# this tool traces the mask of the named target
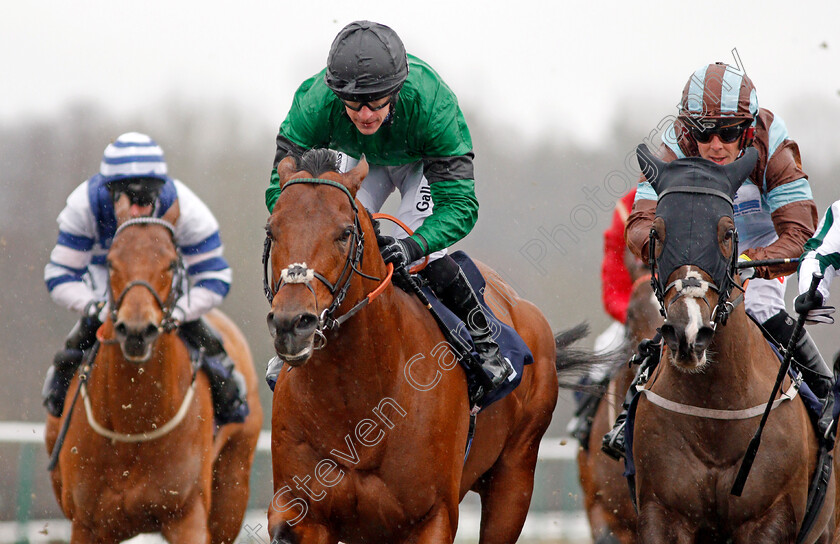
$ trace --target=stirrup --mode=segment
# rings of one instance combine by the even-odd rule
[[[225,398],[214,399],[214,414],[216,421],[220,426],[230,423],[243,423],[249,414],[250,410],[247,400],[247,385],[243,375],[235,369],[231,374],[224,387],[228,391],[220,391],[220,396]],[[230,390],[235,388],[235,393]]]
[[[619,422],[603,437],[601,449],[607,455],[617,461],[625,457],[625,439],[626,417],[620,422]]]
[[[492,387],[488,392],[489,393],[499,388],[507,381],[511,379],[515,376],[515,370],[512,364],[508,358],[504,357],[499,354],[499,358],[502,362],[503,370],[499,376],[490,377],[489,380]],[[482,368],[484,368],[484,364],[482,364]]]

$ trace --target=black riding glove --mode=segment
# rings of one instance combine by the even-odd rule
[[[794,299],[794,307],[797,313],[805,316],[806,323],[813,324],[825,323],[830,324],[834,323],[834,319],[832,315],[835,311],[834,306],[823,306],[823,295],[817,290],[811,298],[808,292],[801,294]]]
[[[391,236],[377,236],[377,240],[383,259],[386,264],[393,263],[395,270],[404,267],[413,262],[424,256],[422,248],[416,241],[411,238],[406,238],[398,239]]]

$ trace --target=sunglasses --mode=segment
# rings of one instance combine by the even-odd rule
[[[386,101],[378,105],[374,105],[370,102],[366,102],[350,101],[342,99],[342,103],[348,108],[356,112],[360,111],[363,107],[367,107],[370,111],[377,111],[382,109],[389,105],[391,101],[389,96]],[[383,99],[381,98],[374,101],[375,102]]]
[[[111,189],[115,203],[124,193],[129,200],[130,204],[143,207],[153,205],[161,192],[162,183],[142,183],[133,182],[129,183],[116,183],[112,185]]]
[[[737,141],[743,134],[747,127],[747,123],[742,123],[737,125],[731,125],[722,127],[718,126],[707,126],[699,127],[693,124],[689,124],[688,129],[692,137],[699,143],[705,144],[710,142],[713,136],[717,135],[722,143],[732,143]]]
[[[131,204],[143,207],[152,205],[157,199],[159,191],[153,190],[142,190],[138,191],[126,190],[124,193],[128,198]]]

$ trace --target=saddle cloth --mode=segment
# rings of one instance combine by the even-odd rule
[[[482,409],[503,398],[517,387],[521,380],[524,366],[533,363],[533,357],[528,347],[516,331],[498,319],[484,297],[486,284],[477,267],[467,254],[460,250],[450,255],[460,266],[476,294],[491,324],[494,339],[499,346],[502,356],[507,358],[511,363],[515,372],[503,385],[484,398],[481,408]],[[436,297],[427,285],[423,291],[447,328],[443,331],[448,340],[454,334],[471,350],[471,354],[476,360],[480,360],[475,352],[472,340],[463,322]],[[477,375],[462,358],[460,362],[466,373],[468,381],[471,385],[477,382]],[[460,352],[454,345],[456,354]]]

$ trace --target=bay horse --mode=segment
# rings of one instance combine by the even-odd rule
[[[250,471],[262,420],[255,373],[249,348],[240,330],[221,311],[213,310],[204,316],[221,335],[226,350],[246,380],[250,413],[244,422],[216,428],[208,378],[193,367],[186,345],[167,324],[183,279],[183,264],[173,239],[175,217],[129,219],[119,226],[107,255],[109,270],[111,313],[97,333],[99,345],[86,382],[80,383],[78,373],[69,386],[71,394],[80,387],[81,399],[72,414],[57,464],[51,475],[56,499],[72,525],[71,544],[122,542],[140,533],[159,532],[169,543],[232,543],[239,532],[248,500]],[[46,435],[47,452],[53,453],[60,424],[67,418],[71,403],[67,402],[61,419],[48,416]]]
[[[733,483],[779,372],[780,362],[734,292],[743,291],[734,269],[738,253],[732,201],[738,188],[752,170],[758,153],[752,148],[732,164],[722,166],[698,157],[663,163],[641,144],[636,150],[642,170],[659,195],[651,236],[650,256],[657,275],[656,292],[666,316],[662,329],[664,348],[662,360],[638,400],[631,438],[634,458],[639,540],[644,543],[794,543],[804,518],[809,485],[817,463],[818,442],[805,407],[788,378],[780,390],[785,393],[768,418],[764,438],[741,496],[731,495]],[[822,510],[803,542],[830,542],[835,527],[836,482],[830,481]]]
[[[556,349],[551,327],[536,306],[521,298],[487,266],[477,263],[488,284],[483,296],[493,304],[496,315],[518,331],[532,352],[534,363],[526,366],[519,387],[478,415],[474,437],[465,460],[470,420],[466,377],[432,315],[416,297],[393,287],[377,246],[372,218],[354,197],[369,169],[364,157],[349,173],[339,173],[333,151],[315,148],[299,158],[287,157],[277,166],[282,190],[266,226],[267,294],[272,306],[267,318],[276,353],[288,365],[278,378],[272,404],[272,459],[275,494],[267,516],[273,544],[322,544],[375,542],[437,544],[454,542],[460,501],[470,489],[481,498],[481,544],[516,542],[529,508],[540,441],[552,417],[558,394]]]
[[[577,461],[585,508],[594,544],[634,544],[636,540],[636,511],[631,499],[623,464],[606,455],[601,449],[601,439],[611,428],[622,407],[626,393],[638,368],[628,363],[641,341],[652,338],[663,321],[650,283],[651,275],[639,266],[629,269],[634,282],[627,310],[624,343],[618,354],[617,367],[614,371],[606,392],[592,420],[592,427],[586,446],[579,449]]]

